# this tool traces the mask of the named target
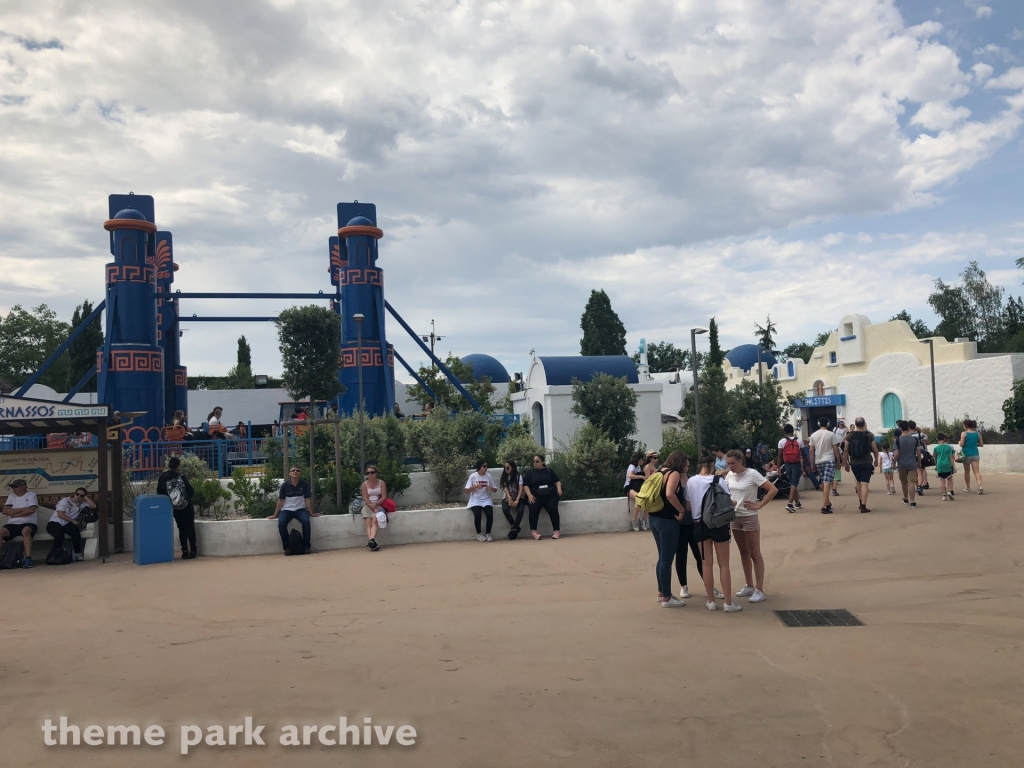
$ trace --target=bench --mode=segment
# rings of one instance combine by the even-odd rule
[[[34,561],[42,562],[52,545],[53,537],[45,531],[46,524],[55,510],[40,506],[37,510],[39,522],[39,527],[33,538],[33,549],[36,553]],[[85,560],[92,560],[97,558],[99,541],[98,532],[98,523],[92,522],[81,534],[83,541],[83,554]],[[0,527],[8,522],[8,516],[0,514]],[[20,535],[11,539],[11,541],[20,540]],[[42,542],[46,542],[45,547],[36,545]],[[28,557],[33,555],[27,552]]]

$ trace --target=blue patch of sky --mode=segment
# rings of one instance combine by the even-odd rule
[[[56,49],[63,50],[63,44],[55,38],[45,41],[39,41],[29,38],[15,37],[15,40],[27,50],[31,51],[35,51],[51,49]]]

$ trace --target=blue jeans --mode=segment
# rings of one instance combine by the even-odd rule
[[[672,595],[672,563],[677,551],[680,532],[679,522],[673,517],[665,518],[652,515],[649,518],[649,524],[658,548],[658,561],[656,567],[656,572],[659,592],[666,598]]]
[[[282,510],[279,515],[279,531],[284,549],[288,550],[289,542],[288,523],[293,519],[298,520],[302,527],[302,535],[304,548],[309,549],[311,545],[311,529],[310,516],[308,510],[304,509],[298,510]]]

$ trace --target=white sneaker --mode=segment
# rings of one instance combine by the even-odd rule
[[[737,612],[742,610],[742,608],[737,602],[732,604],[724,604],[724,612]]]
[[[758,603],[763,601],[766,599],[766,595],[760,590],[755,589],[752,595],[749,600],[750,603]]]
[[[642,530],[647,531],[649,530],[649,522],[648,518],[644,517],[641,524]]]
[[[483,534],[478,534],[476,538],[479,542],[483,542],[487,540]]]
[[[81,553],[73,553],[73,561],[76,562],[80,561],[84,561],[84,555]]]
[[[690,597],[690,592],[689,594],[688,586],[684,585],[681,589],[680,597],[685,599]]]
[[[710,602],[706,602],[706,608],[710,611],[716,611],[717,609],[717,604],[714,602],[708,601]]]
[[[640,531],[640,527],[638,522],[637,521],[633,521],[632,520],[631,525],[633,531],[636,532]]]
[[[748,597],[754,594],[755,590],[749,585],[745,585],[741,590],[736,593],[736,597]]]
[[[716,586],[713,590],[713,594],[716,599],[724,599],[724,595]]]
[[[669,600],[661,602],[661,608],[669,608],[682,607],[686,604],[683,601],[673,596],[669,598]]]
[[[493,542],[493,539],[491,535],[490,534],[486,534],[485,537],[485,541],[489,542]]]

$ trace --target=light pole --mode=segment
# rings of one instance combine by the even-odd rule
[[[691,329],[691,367],[693,379],[693,388],[695,412],[695,425],[698,460],[701,452],[702,446],[701,424],[700,419],[699,396],[697,361],[696,340],[696,335],[707,333],[707,329],[699,328]]]
[[[927,343],[930,348],[930,366],[933,410],[933,429],[938,429],[937,403],[936,392],[935,367],[934,356],[934,340],[930,338],[921,341],[921,343]]]
[[[429,341],[431,353],[435,354],[435,342],[443,339],[444,337],[436,334],[435,329],[435,322],[433,318],[431,321],[431,331],[429,335],[422,335],[421,339],[425,342]],[[432,361],[432,366],[436,368],[436,366]]]
[[[362,366],[361,343],[361,326],[364,319],[364,314],[358,313],[353,315],[353,319],[357,326],[357,366],[358,386],[359,408],[359,432],[360,454],[360,471],[361,483],[365,478],[365,462],[363,402],[363,385]]]

